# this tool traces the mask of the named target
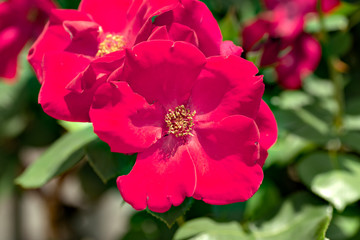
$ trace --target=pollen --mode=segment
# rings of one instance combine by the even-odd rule
[[[99,45],[98,47],[98,51],[96,55],[97,57],[101,57],[107,54],[123,49],[125,45],[125,40],[123,36],[115,34],[112,34],[108,33],[103,40]]]
[[[174,134],[177,137],[183,137],[188,135],[193,136],[192,132],[194,124],[193,119],[196,113],[196,111],[191,112],[188,108],[187,110],[184,105],[182,105],[177,107],[173,110],[169,109],[167,114],[165,116],[165,121],[167,125],[168,129],[168,133]]]

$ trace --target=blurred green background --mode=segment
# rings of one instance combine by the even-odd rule
[[[316,71],[304,80],[303,88],[295,91],[284,90],[277,85],[273,67],[261,69],[266,85],[264,100],[270,105],[278,122],[279,136],[277,143],[270,151],[264,167],[265,178],[260,190],[247,202],[221,206],[214,206],[190,199],[166,214],[157,214],[146,211],[137,212],[122,200],[115,183],[116,176],[129,172],[134,162],[134,156],[110,153],[108,146],[96,138],[88,124],[76,124],[58,121],[46,115],[36,101],[40,86],[26,59],[29,46],[22,51],[19,80],[13,84],[0,83],[0,239],[27,239],[31,240],[52,239],[124,239],[128,240],[143,239],[155,240],[170,239],[217,239],[310,240],[315,239],[350,240],[360,239],[360,46],[356,44],[360,39],[360,3],[356,1],[342,1],[341,6],[325,18],[328,39],[322,42],[323,54],[320,64]],[[242,41],[241,30],[246,22],[265,10],[260,0],[204,0],[220,24],[225,41],[230,39],[241,46]],[[308,21],[305,29],[321,41],[321,30],[317,23]],[[61,8],[77,8],[79,0],[57,0]],[[342,84],[336,84],[331,68],[335,68],[335,78]],[[334,66],[329,66],[329,58],[334,60]],[[251,57],[255,63],[259,60]]]

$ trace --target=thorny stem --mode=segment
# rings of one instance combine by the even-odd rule
[[[323,12],[321,6],[321,0],[317,0],[317,9],[319,16],[320,23],[321,29],[321,39],[320,39],[325,47],[325,52],[324,53],[329,72],[330,79],[333,81],[334,87],[334,98],[337,104],[337,109],[334,118],[334,134],[336,137],[335,141],[339,140],[340,144],[339,147],[337,147],[330,149],[329,154],[335,168],[339,168],[338,156],[338,151],[341,146],[341,143],[339,137],[342,133],[343,128],[343,124],[344,108],[345,104],[344,99],[344,80],[342,74],[336,69],[335,65],[338,60],[337,56],[334,56],[329,52],[327,47],[329,38],[328,33],[326,29]]]

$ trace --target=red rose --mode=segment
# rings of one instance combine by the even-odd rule
[[[111,151],[125,153],[138,153],[136,162],[132,170],[128,175],[119,177],[117,181],[118,187],[125,201],[131,204],[137,210],[148,208],[153,211],[162,212],[167,211],[172,205],[176,206],[182,203],[185,197],[193,197],[211,204],[227,204],[247,200],[258,190],[263,178],[262,167],[267,156],[267,149],[275,142],[277,135],[276,122],[269,108],[261,99],[264,89],[262,76],[256,76],[258,70],[252,63],[237,56],[217,56],[206,58],[202,52],[189,43],[166,41],[152,41],[139,44],[127,52],[124,65],[109,77],[109,82],[100,86],[96,92],[90,112],[90,117],[97,135],[111,146]]]

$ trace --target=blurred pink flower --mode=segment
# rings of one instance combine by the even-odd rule
[[[242,34],[243,40],[243,46],[246,51],[261,51],[260,67],[274,65],[278,76],[279,84],[285,88],[290,89],[295,89],[300,88],[302,84],[301,80],[316,69],[321,57],[321,47],[317,40],[310,35],[305,33],[303,29],[304,26],[305,14],[316,11],[316,1],[308,1],[310,0],[298,1],[266,0],[265,3],[270,10],[259,15],[258,18],[247,24],[243,30]],[[339,1],[322,1],[324,7],[324,11],[329,11],[339,4]]]
[[[193,44],[203,51],[206,56],[224,54],[241,54],[242,49],[229,42],[222,42],[222,37],[218,24],[205,4],[196,0],[137,0],[133,1],[127,0],[106,0],[102,1],[88,0],[82,0],[78,10],[57,10],[53,11],[48,24],[30,51],[28,57],[42,85],[38,100],[46,113],[55,118],[72,121],[89,121],[89,110],[94,92],[101,84],[105,82],[110,73],[123,64],[124,50],[132,47],[138,43],[144,41],[160,39],[167,40],[185,41]]]
[[[136,162],[130,174],[117,178],[118,188],[125,201],[138,210],[148,209],[158,212],[165,212],[172,206],[180,205],[186,197],[193,197],[211,204],[227,204],[247,200],[258,190],[263,178],[262,167],[267,156],[267,149],[273,145],[277,137],[277,129],[274,117],[267,105],[261,99],[264,89],[262,76],[256,76],[258,69],[250,62],[235,55],[207,57],[193,45],[185,42],[159,41],[142,42],[126,52],[125,64],[110,76],[109,81],[98,88],[90,112],[90,116],[96,134],[111,146],[111,151],[129,154],[138,153]]]
[[[273,10],[274,9],[280,5],[287,5],[289,4],[295,7],[301,11],[303,15],[304,15],[311,12],[317,12],[317,5],[319,1],[320,0],[264,0],[265,5],[269,10]],[[329,12],[335,8],[340,5],[340,0],[321,0],[321,10],[325,12]]]
[[[29,40],[34,39],[39,35],[44,26],[49,14],[50,10],[56,6],[49,0],[9,0],[0,3],[0,53],[1,57],[0,64],[0,77],[10,81],[14,81],[17,71],[18,55]]]

